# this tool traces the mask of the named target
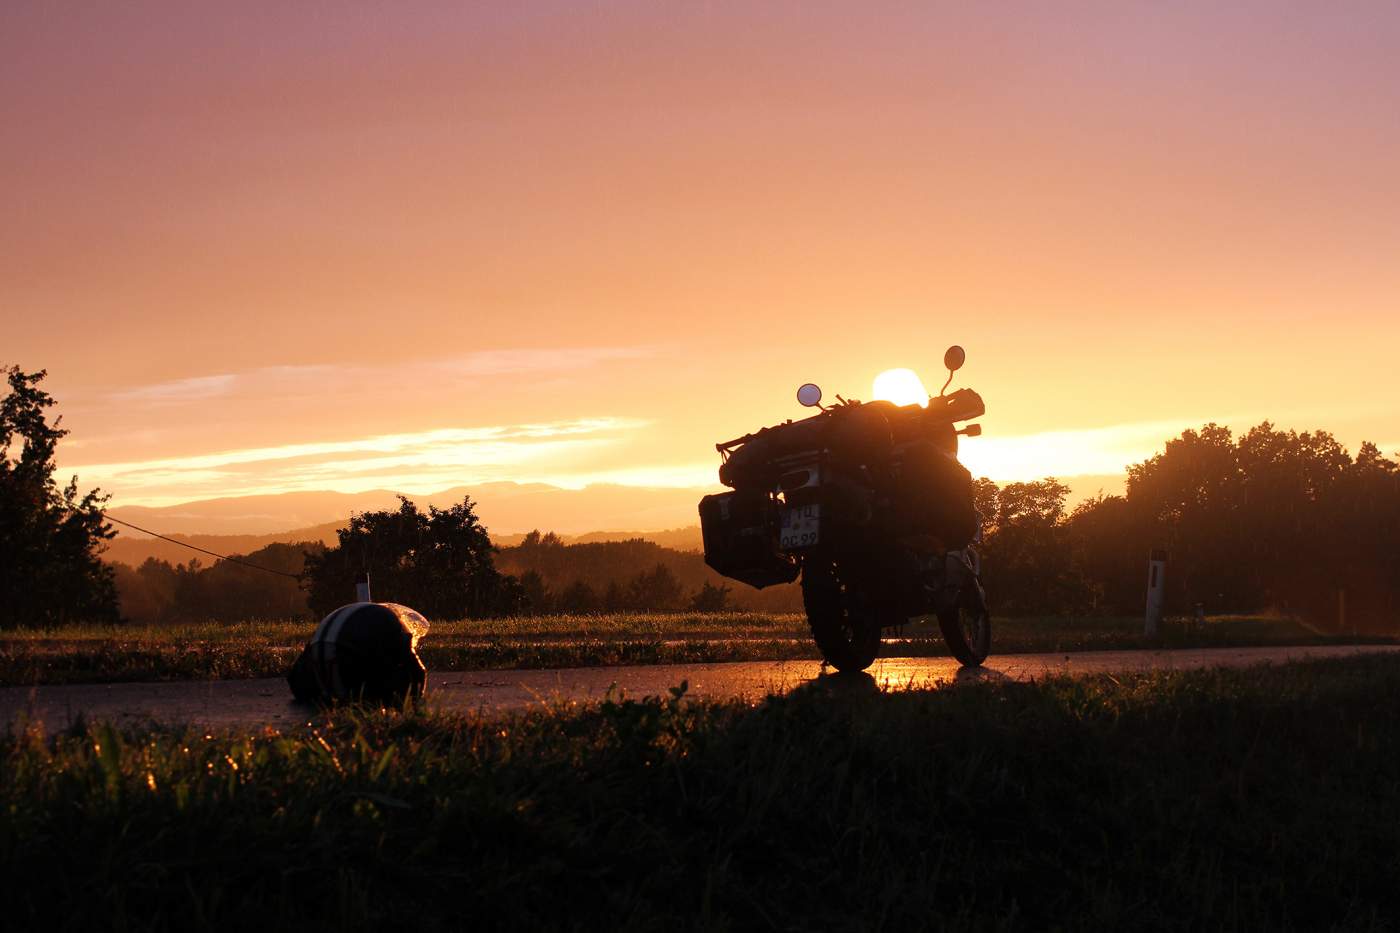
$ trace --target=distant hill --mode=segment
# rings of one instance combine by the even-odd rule
[[[169,536],[175,540],[225,556],[247,555],[274,544],[289,544],[307,542],[330,544],[336,542],[336,531],[345,523],[337,521],[273,534],[249,535],[174,534]],[[198,559],[205,565],[212,563],[214,559],[182,546],[156,538],[152,538],[122,529],[118,526],[119,535],[109,543],[103,559],[109,562],[126,564],[135,567],[152,557],[174,565],[187,563],[192,559]]]
[[[163,540],[118,540],[106,557],[115,562],[116,581],[124,617],[143,622],[215,619],[230,622],[254,618],[293,618],[307,615],[305,595],[295,579],[272,577],[241,565],[217,561]],[[682,590],[682,606],[706,584],[728,587],[731,608],[773,611],[801,611],[801,593],[795,585],[771,587],[761,591],[723,578],[709,568],[696,550],[676,550],[628,533],[623,540],[558,543],[551,546],[502,546],[497,564],[504,572],[521,575],[533,570],[556,595],[582,581],[600,598],[612,584],[626,591],[639,575],[660,565],[667,567]],[[301,572],[303,549],[314,549],[312,534],[334,538],[334,523],[285,534],[300,536],[292,543],[277,542],[254,547],[260,536],[180,536],[176,539],[283,573]],[[203,568],[193,575],[182,575],[165,565],[136,570],[149,555],[172,565],[198,560]],[[537,611],[556,611],[563,608],[556,602],[534,604]],[[697,533],[695,529],[680,529],[664,533],[674,536]]]
[[[579,535],[558,535],[565,544],[617,542],[635,539],[642,539],[678,551],[702,551],[701,529],[697,524],[688,527],[656,531],[594,531]],[[492,535],[492,541],[499,547],[512,547],[520,544],[526,533],[506,535]],[[538,529],[545,532],[551,529]]]
[[[641,487],[598,484],[575,490],[537,483],[496,482],[450,488],[426,495],[408,494],[417,505],[451,506],[469,494],[477,504],[477,514],[494,537],[522,534],[538,527],[569,535],[593,534],[598,528],[627,529],[662,529],[682,527],[696,522],[698,500],[708,490]],[[116,506],[110,514],[163,534],[214,535],[279,535],[283,532],[347,520],[351,513],[397,507],[394,491],[385,489],[356,493],[316,491],[203,500],[162,507]]]
[[[499,547],[517,545],[530,530],[553,531],[568,543],[593,543],[642,538],[679,551],[698,551],[701,547],[697,502],[708,490],[596,485],[574,490],[545,484],[495,483],[450,488],[427,495],[409,495],[420,506],[450,507],[469,494],[477,504],[477,513]],[[353,494],[318,491],[204,500],[163,507],[121,506],[110,509],[110,515],[223,554],[249,553],[270,544],[303,541],[333,542],[335,530],[344,526],[352,513],[397,507],[396,495],[388,489]],[[150,555],[173,563],[188,561],[194,552],[119,528],[119,537],[110,543],[107,560],[137,565]],[[1067,504],[1069,508],[1101,492],[1107,495],[1122,494],[1126,476],[1120,475],[1061,477],[1072,489]]]
[[[316,542],[329,545],[336,542],[338,529],[347,524],[344,519],[318,525],[267,534],[172,534],[168,536],[178,541],[226,556],[246,555],[271,545]],[[126,564],[135,567],[152,557],[173,564],[182,564],[197,558],[206,565],[214,560],[188,548],[157,538],[153,538],[118,527],[119,535],[109,543],[103,558],[109,562]],[[681,552],[702,550],[700,530],[697,526],[658,531],[596,531],[576,536],[560,535],[567,544],[610,542],[641,539]],[[526,535],[492,535],[493,543],[502,548],[518,545]]]
[[[565,543],[560,546],[511,546],[502,548],[496,564],[503,572],[520,575],[534,570],[549,589],[559,592],[580,581],[600,593],[613,583],[623,588],[641,572],[650,570],[659,564],[670,570],[688,597],[707,583],[728,588],[730,603],[734,608],[761,611],[801,612],[802,602],[800,587],[795,584],[770,586],[760,590],[723,577],[705,564],[702,555],[695,551],[680,551],[635,537],[625,540]]]
[[[620,541],[632,538],[641,538],[659,545],[679,551],[699,552],[703,550],[701,530],[699,524],[686,527],[659,531],[629,532],[599,531],[580,535],[573,539],[574,543],[590,543]]]

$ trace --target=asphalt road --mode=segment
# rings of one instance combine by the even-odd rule
[[[816,661],[788,661],[504,671],[429,673],[429,702],[444,709],[502,714],[556,702],[596,703],[614,688],[631,697],[662,695],[685,680],[689,697],[758,699],[768,694],[789,691],[822,675]],[[41,720],[48,731],[67,728],[78,716],[130,725],[153,720],[210,727],[295,727],[315,719],[315,709],[294,703],[283,679],[74,685],[0,688],[0,719],[11,725]],[[982,669],[961,670],[954,660],[939,658],[886,658],[869,669],[870,678],[849,678],[830,682],[898,689],[942,687],[991,679],[1030,680],[1049,675],[1242,666],[1364,653],[1400,651],[1399,645],[1092,652],[993,656]]]

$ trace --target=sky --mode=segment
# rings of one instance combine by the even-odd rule
[[[1352,449],[1365,438],[1400,452],[1400,7],[1393,3],[525,3],[10,3],[0,10],[0,363],[46,370],[69,435],[59,465],[129,506],[302,489],[427,491],[491,480],[683,486],[714,484],[715,443],[802,413],[793,396],[801,382],[865,399],[878,372],[906,366],[937,387],[944,348],[957,342],[969,356],[954,385],[976,388],[987,401],[983,438],[964,442],[964,461],[997,481],[1119,472],[1186,427],[1207,422],[1329,429]]]

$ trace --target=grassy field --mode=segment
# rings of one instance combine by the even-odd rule
[[[52,737],[29,731],[0,739],[0,871],[7,880],[7,929],[753,929],[1390,929],[1400,919],[1394,889],[1400,853],[1400,657],[1376,656],[1273,667],[983,684],[941,691],[880,692],[869,677],[832,677],[759,704],[682,702],[675,697],[541,711],[508,720],[426,714],[331,713],[302,733],[211,734],[162,728],[123,732],[92,724]]]
[[[436,671],[819,658],[802,615],[754,613],[676,614],[546,616],[435,623],[419,649],[427,667]],[[268,677],[284,675],[314,627],[308,622],[273,621],[230,625],[79,627],[50,631],[10,631],[0,634],[0,686],[57,683]],[[1306,644],[1356,640],[1322,636],[1285,617],[1210,617],[1203,628],[1169,620],[1157,641],[1143,638],[1140,619],[1055,617],[998,619],[994,628],[993,653],[1046,652],[1123,648]],[[885,645],[885,656],[942,656],[947,652],[934,623],[907,626],[900,640]]]

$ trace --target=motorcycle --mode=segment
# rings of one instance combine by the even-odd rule
[[[957,460],[959,436],[980,436],[980,424],[955,425],[985,413],[982,397],[970,389],[946,390],[965,361],[965,351],[954,345],[944,356],[949,381],[925,403],[861,402],[836,396],[836,404],[823,406],[821,388],[808,382],[796,392],[799,403],[820,413],[797,421],[791,420],[715,445],[721,457],[719,480],[731,491],[702,498],[699,507],[706,564],[725,576],[758,588],[800,580],[810,631],[826,663],[842,671],[862,671],[876,660],[883,634],[916,619],[934,615],[950,651],[964,666],[980,666],[990,651],[991,621],[980,577],[981,518],[974,506],[971,475]]]

